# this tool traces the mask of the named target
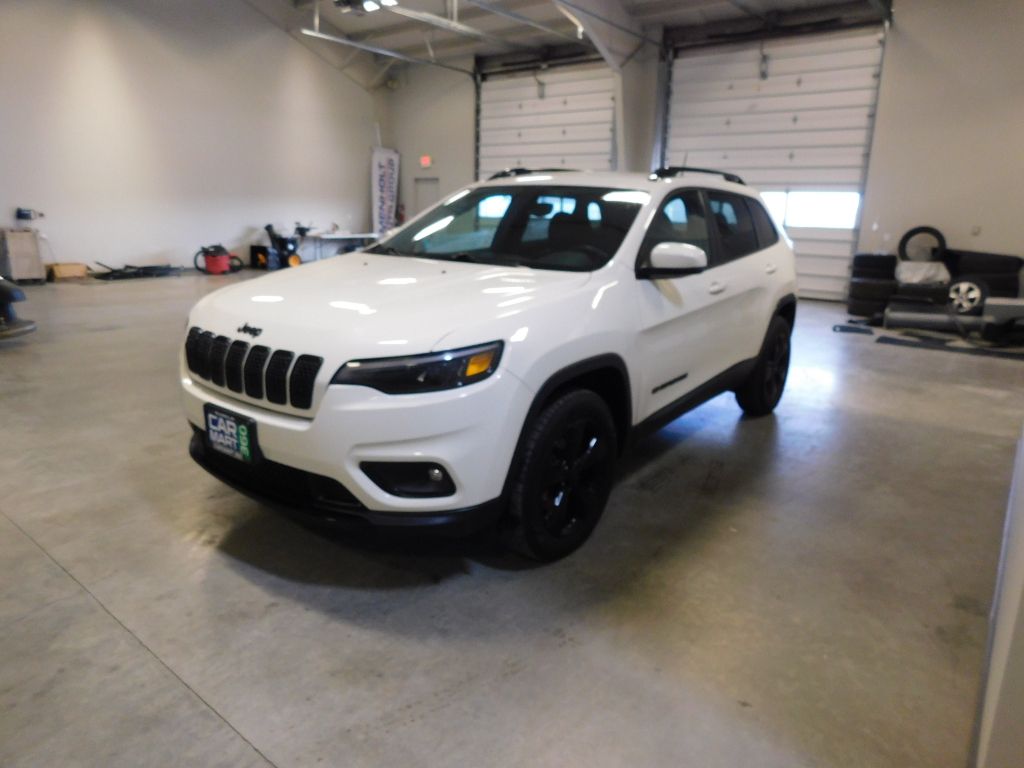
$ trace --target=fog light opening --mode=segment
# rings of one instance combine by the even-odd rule
[[[454,482],[446,470],[438,464],[429,462],[362,462],[359,467],[376,485],[389,494],[400,497],[415,498],[445,497],[454,494],[455,490]]]

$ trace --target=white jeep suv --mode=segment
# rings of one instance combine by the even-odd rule
[[[668,167],[648,175],[510,170],[460,190],[368,249],[225,287],[203,298],[192,310],[180,365],[185,412],[194,429],[190,453],[205,469],[238,489],[324,523],[395,526],[451,526],[466,532],[502,521],[520,550],[541,561],[562,557],[580,546],[597,524],[612,488],[615,459],[635,434],[658,427],[723,391],[732,390],[748,415],[772,412],[785,385],[796,305],[794,256],[755,192],[731,174]]]

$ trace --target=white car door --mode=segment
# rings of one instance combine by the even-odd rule
[[[642,366],[640,419],[645,418],[667,406],[729,367],[732,355],[727,349],[730,332],[713,268],[699,273],[664,279],[637,279],[638,310],[639,317],[638,350]],[[700,190],[688,189],[668,195],[654,215],[638,255],[638,265],[644,266],[652,248],[660,242],[686,242],[704,249],[711,261],[711,242]]]
[[[721,339],[723,346],[716,355],[724,369],[756,356],[759,352],[773,307],[769,307],[771,275],[777,268],[766,249],[760,248],[754,221],[745,196],[709,188],[705,192],[712,238],[715,242],[713,264],[707,273],[720,301]]]

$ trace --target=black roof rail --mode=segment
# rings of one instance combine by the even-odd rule
[[[529,168],[515,167],[501,170],[491,175],[488,180],[492,180],[539,173],[566,172],[575,172],[576,169],[562,168]]]
[[[678,166],[665,166],[651,172],[650,177],[652,180],[660,178],[667,178],[676,176],[686,172],[691,172],[718,175],[722,176],[725,180],[739,184],[745,184],[742,178],[735,174],[728,172],[719,170],[696,167]]]

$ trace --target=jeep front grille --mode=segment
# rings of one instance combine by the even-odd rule
[[[247,342],[213,334],[196,327],[189,329],[185,344],[186,363],[190,371],[200,378],[238,393],[244,392],[250,398],[267,400],[278,405],[290,404],[297,409],[309,409],[312,405],[315,380],[324,360],[320,357],[306,354],[297,355],[287,350],[272,350],[262,345],[250,346]]]

